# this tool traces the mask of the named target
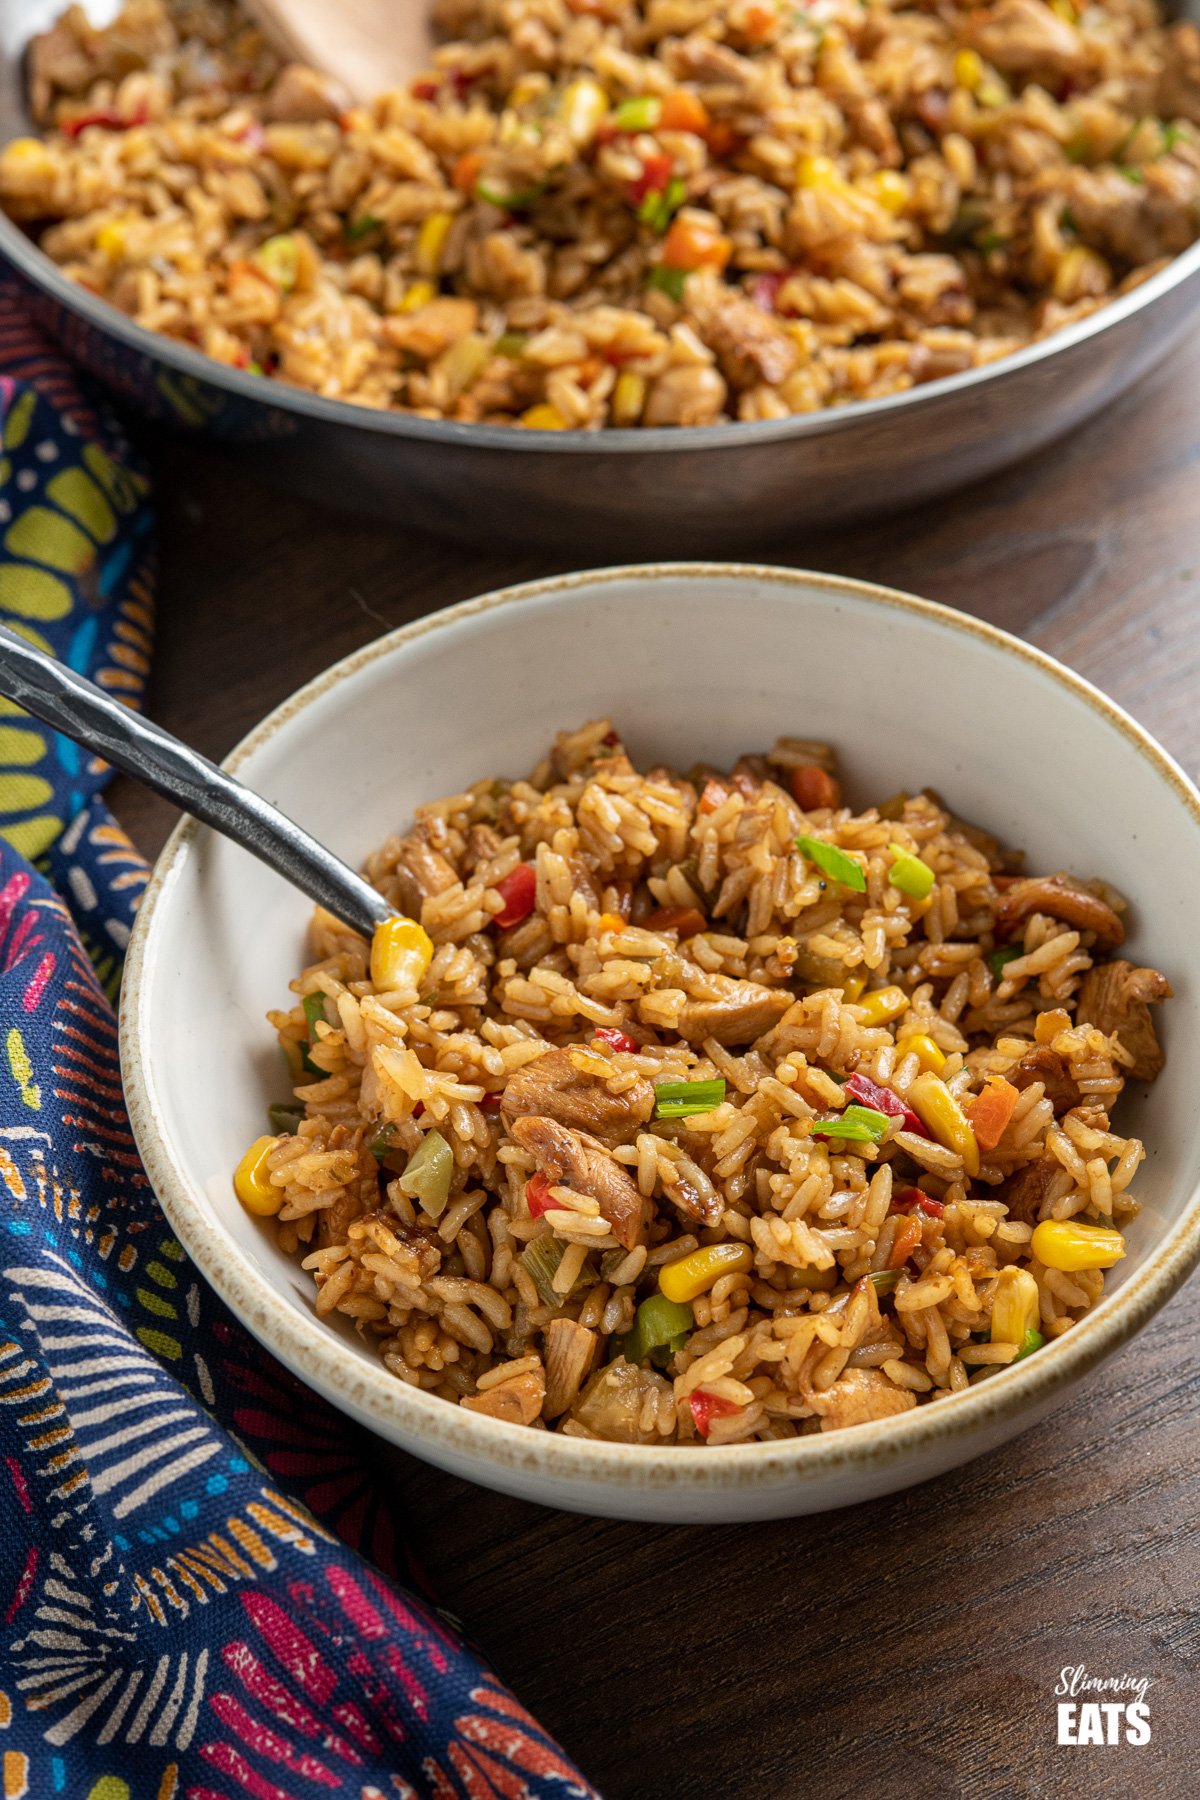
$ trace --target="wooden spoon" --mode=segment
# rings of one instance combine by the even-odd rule
[[[428,0],[242,0],[243,8],[284,55],[308,65],[341,83],[355,100],[369,102],[376,94],[405,85],[430,64],[433,43]]]

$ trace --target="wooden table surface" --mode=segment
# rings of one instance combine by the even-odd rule
[[[1195,1793],[1200,1625],[1199,1311],[1194,1284],[1087,1384],[1083,1396],[1001,1452],[912,1492],[834,1515],[742,1528],[651,1527],[571,1517],[499,1497],[387,1450],[416,1547],[442,1594],[507,1678],[611,1800],[919,1796],[1181,1796]],[[1097,682],[1151,729],[1193,775],[1200,769],[1200,344],[1066,445],[926,512],[796,548],[791,561],[895,584],[960,607],[1022,634]],[[216,451],[161,441],[152,446],[163,511],[160,639],[150,702],[153,715],[215,758],[300,682],[382,631],[491,586],[552,571],[545,558],[441,546],[406,529],[316,513],[251,482]],[[1058,1748],[1054,1689],[1062,1667],[1083,1663],[1096,1675],[1149,1675],[1152,1740],[1146,1747]],[[145,852],[156,853],[173,819],[169,807],[121,783],[116,807]]]

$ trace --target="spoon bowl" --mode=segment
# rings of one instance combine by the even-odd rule
[[[277,48],[290,57],[313,68],[343,86],[356,101],[366,102],[382,91],[405,85],[428,65],[434,48],[428,6],[421,0],[365,0],[301,0],[242,0],[243,7]]]

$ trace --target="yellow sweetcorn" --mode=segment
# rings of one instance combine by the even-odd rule
[[[1040,1315],[1040,1302],[1037,1282],[1027,1270],[1012,1267],[1001,1270],[993,1302],[990,1336],[993,1343],[1003,1342],[1023,1346],[1028,1332],[1038,1330]]]
[[[902,1058],[910,1054],[916,1054],[921,1070],[940,1075],[946,1064],[946,1056],[932,1038],[924,1034],[913,1034],[900,1040],[897,1045],[897,1055]]]
[[[1052,1008],[1041,1012],[1037,1017],[1034,1027],[1035,1041],[1040,1045],[1051,1044],[1059,1034],[1072,1028],[1070,1016],[1064,1008]]]
[[[1031,1242],[1032,1253],[1045,1267],[1062,1272],[1075,1272],[1108,1268],[1123,1258],[1126,1253],[1123,1235],[1114,1229],[1094,1226],[1074,1220],[1051,1221],[1041,1222],[1034,1230]]]
[[[892,1021],[909,1009],[910,997],[899,987],[889,986],[864,995],[855,1003],[860,1014],[862,1023],[868,1027],[876,1027]]]
[[[568,84],[563,93],[558,109],[560,121],[567,135],[577,148],[584,148],[591,144],[602,121],[610,109],[609,97],[603,87],[591,77],[582,77]]]
[[[26,136],[16,138],[6,145],[0,157],[0,168],[7,179],[14,174],[48,173],[54,166],[54,158],[43,141]]]
[[[567,422],[557,408],[547,402],[529,408],[520,418],[520,424],[529,429],[558,431],[568,429]]]
[[[415,312],[432,302],[436,297],[436,290],[433,284],[427,280],[419,280],[412,283],[406,291],[400,303],[400,313],[407,314]]]
[[[964,48],[955,53],[953,68],[955,84],[974,94],[977,93],[984,80],[985,70],[982,58],[974,49]]]
[[[960,1154],[966,1174],[974,1178],[979,1173],[980,1161],[978,1146],[972,1129],[956,1098],[942,1080],[932,1072],[923,1071],[910,1085],[904,1098],[938,1143]]]
[[[408,917],[399,917],[385,921],[375,929],[370,954],[370,977],[379,992],[389,992],[403,988],[418,988],[433,958],[433,944],[421,925]]]
[[[817,154],[801,156],[797,166],[797,185],[802,188],[809,188],[824,191],[840,191],[846,189],[848,185],[833,159],[825,155]]]
[[[1098,298],[1107,293],[1113,282],[1113,270],[1104,257],[1086,245],[1075,244],[1066,250],[1054,273],[1052,289],[1055,298],[1065,303],[1070,303],[1086,298]]]
[[[448,396],[452,401],[471,387],[488,363],[492,353],[488,339],[480,333],[469,333],[456,341],[433,365],[445,382]]]
[[[843,997],[849,1003],[858,1004],[866,985],[866,975],[857,973],[846,977],[842,984]]]
[[[646,397],[647,385],[644,377],[632,371],[626,370],[621,373],[615,384],[611,405],[611,423],[617,427],[627,427],[635,425],[640,421]]]
[[[418,232],[414,249],[414,262],[419,275],[426,278],[436,277],[439,271],[441,252],[454,217],[449,211],[438,211],[428,216],[423,222]]]
[[[873,173],[863,184],[865,191],[890,214],[898,215],[904,211],[911,196],[911,186],[906,176],[897,171],[882,169]]]
[[[129,234],[127,221],[116,219],[107,221],[98,228],[94,241],[97,252],[111,263],[119,262],[125,254]]]
[[[753,1253],[748,1245],[730,1241],[701,1248],[674,1262],[662,1266],[659,1275],[659,1288],[666,1298],[677,1303],[688,1302],[711,1289],[722,1276],[735,1272],[749,1270],[753,1263]]]
[[[264,1135],[252,1143],[237,1166],[233,1180],[236,1195],[245,1209],[252,1214],[263,1217],[272,1216],[279,1212],[283,1199],[283,1191],[272,1183],[267,1172],[267,1160],[280,1140],[274,1136]]]

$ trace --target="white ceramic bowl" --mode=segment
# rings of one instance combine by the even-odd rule
[[[395,1381],[366,1344],[315,1319],[310,1281],[234,1199],[229,1174],[281,1091],[279,1056],[264,1018],[301,964],[308,904],[243,852],[187,822],[167,844],[143,904],[123,983],[122,1061],[134,1130],[151,1178],[178,1236],[216,1289],[255,1336],[334,1404],[406,1449],[466,1478],[546,1504],[598,1514],[676,1521],[751,1519],[810,1512],[870,1498],[938,1474],[998,1444],[1034,1421],[1166,1302],[1200,1255],[1200,1113],[1193,1092],[1200,1051],[1196,898],[1200,893],[1200,794],[1139,726],[1075,675],[1009,636],[947,609],[879,588],[785,569],[662,564],[556,579],[486,596],[389,635],[314,680],[246,739],[227,764],[353,863],[410,817],[414,805],[488,773],[526,773],[558,728],[612,713],[637,758],[724,763],[785,733],[836,741],[852,798],[867,803],[902,786],[936,785],[957,811],[1030,850],[1030,867],[1103,874],[1134,900],[1130,952],[1167,972],[1179,997],[1165,1010],[1166,1071],[1154,1087],[1124,1097],[1121,1128],[1145,1137],[1149,1154],[1136,1186],[1144,1208],[1100,1306],[1064,1338],[977,1388],[884,1422],[832,1434],[724,1449],[622,1447],[518,1428],[446,1404]]]

